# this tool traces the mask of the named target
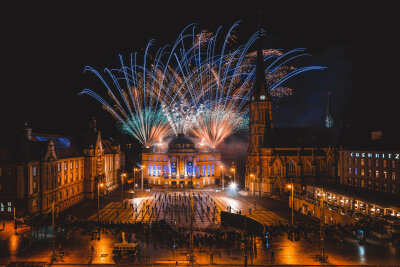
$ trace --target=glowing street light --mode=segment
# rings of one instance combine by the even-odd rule
[[[136,171],[139,169],[135,168],[134,168],[134,186],[136,189]]]
[[[103,188],[104,184],[102,183],[98,183],[98,187],[97,190],[98,188],[97,192],[98,194],[97,193],[98,197],[98,200],[97,198],[98,202],[98,215],[97,213],[98,217],[97,215],[98,219],[98,224],[100,220],[99,204],[99,194],[100,188]]]
[[[142,165],[141,168],[141,190],[143,190],[143,170],[144,172],[145,165]]]
[[[294,222],[293,222],[294,206],[294,201],[293,188],[294,188],[293,184],[290,184],[287,186],[290,190],[291,188],[291,209],[292,207],[291,212],[291,221],[293,227]]]
[[[231,168],[232,173],[233,171],[234,177],[234,183],[236,183],[236,172],[235,168]]]
[[[221,170],[221,174],[222,186],[222,190],[224,190],[224,182],[223,169],[223,165],[220,165]]]

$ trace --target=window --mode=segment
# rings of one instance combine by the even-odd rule
[[[196,172],[197,176],[200,176],[200,165],[197,165],[196,168]]]
[[[160,176],[161,176],[161,165],[158,165],[158,171],[157,175]]]
[[[202,161],[205,161],[205,158],[203,156]]]
[[[349,168],[348,173],[349,174],[351,174],[351,168]]]
[[[386,168],[387,166],[387,160],[383,160],[383,167]]]
[[[364,169],[361,169],[361,176],[364,176],[365,174],[365,173]]]
[[[81,159],[81,168],[83,168],[83,161]]]
[[[205,165],[202,165],[202,175],[205,176],[205,173],[206,169]]]
[[[207,176],[210,176],[210,165],[207,165]]]
[[[383,183],[383,185],[381,186],[383,186],[382,190],[386,192],[387,190],[387,183]]]
[[[365,160],[363,159],[359,160],[361,161],[361,165],[364,166],[365,162]]]
[[[200,161],[199,157],[197,157],[197,161]]]
[[[379,159],[375,159],[375,166],[378,167],[379,165]]]
[[[371,177],[372,177],[372,170],[370,168],[368,171],[368,176]]]
[[[35,180],[33,183],[33,190],[36,194],[37,190],[37,183]]]
[[[148,174],[150,177],[151,174],[152,166],[153,165],[149,164],[148,169]]]
[[[396,178],[396,173],[394,172],[392,172],[392,180],[395,180]]]
[[[57,165],[57,171],[60,172],[61,170],[61,165],[59,162]]]
[[[392,167],[394,170],[395,166],[395,160],[392,160]]]
[[[4,204],[2,203],[0,203],[0,211],[4,212]]]
[[[392,184],[391,187],[391,193],[395,194],[396,192],[396,188],[395,184]]]
[[[166,161],[166,157],[164,157],[163,159],[164,163]]]
[[[156,172],[157,168],[156,170],[157,166],[155,165],[153,165],[153,176],[156,176]]]
[[[375,182],[375,190],[379,191],[380,189],[380,183],[379,182]]]
[[[348,165],[351,165],[352,161],[351,163],[352,159],[350,156],[348,159]]]
[[[356,168],[355,168],[355,175],[359,174],[358,173],[358,169]]]
[[[368,158],[368,166],[371,166],[372,164],[372,159],[370,158]]]
[[[375,172],[375,177],[378,178],[379,178],[379,171],[377,169]]]
[[[73,162],[71,160],[70,164],[70,168],[72,171],[73,167]]]
[[[352,178],[350,176],[348,179],[348,184],[351,185],[352,185]]]
[[[73,182],[73,173],[71,173],[70,176],[70,181]]]
[[[354,159],[354,165],[357,165],[358,163],[358,159],[356,159],[358,158]]]
[[[168,166],[164,165],[163,166],[163,176],[166,176],[167,171],[166,168]]]
[[[386,180],[387,178],[387,171],[383,171],[384,177]]]
[[[11,212],[12,207],[12,203],[10,202],[8,202],[7,209],[8,212]]]
[[[214,161],[214,157],[212,157],[212,161]]]
[[[175,161],[175,157],[174,158],[173,156],[172,161]]]
[[[361,181],[361,187],[364,188],[365,188],[365,182],[363,178]]]
[[[78,165],[78,161],[75,162],[76,169],[78,169],[79,163]]]
[[[37,168],[35,165],[33,168],[33,176],[37,176]]]
[[[212,165],[211,166],[212,170],[211,168],[212,172],[212,176],[216,175],[215,174],[214,168],[214,164]]]
[[[68,162],[65,162],[64,170],[67,171],[68,167]]]

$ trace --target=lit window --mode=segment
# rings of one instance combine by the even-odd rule
[[[207,175],[210,176],[210,165],[207,165]]]
[[[365,174],[364,169],[361,169],[361,176],[364,176]]]
[[[392,168],[395,168],[395,160],[392,160]]]
[[[349,168],[348,173],[351,174],[351,168]]]
[[[57,171],[60,172],[61,170],[61,165],[59,162],[57,165]]]
[[[384,178],[387,179],[387,171],[384,171],[383,174],[384,174]]]
[[[349,157],[348,160],[348,164],[351,165],[352,158]]]
[[[392,180],[395,180],[396,178],[396,173],[394,172],[392,172]]]
[[[375,166],[378,167],[379,165],[379,159],[375,159]]]
[[[197,157],[197,161],[200,161],[199,157]]]
[[[379,176],[379,172],[380,171],[376,170],[375,175],[376,178],[380,177]]]
[[[36,176],[37,174],[37,168],[35,165],[33,168],[33,176]]]
[[[214,157],[212,157],[212,161],[214,161]]]
[[[365,162],[365,160],[363,159],[361,159],[361,165],[364,166]]]
[[[8,203],[7,207],[8,205],[7,210],[9,212],[11,212],[12,205],[11,202],[8,202]]]
[[[383,160],[383,166],[385,169],[387,165],[387,161],[385,160]]]
[[[4,212],[4,204],[2,203],[0,203],[0,211]]]
[[[372,159],[370,157],[368,160],[368,166],[371,166],[372,164]]]
[[[64,170],[67,170],[68,168],[68,162],[65,162],[65,165]]]
[[[149,164],[148,169],[148,174],[150,177],[151,174],[152,166],[153,165]]]
[[[356,168],[355,168],[355,175],[359,174],[358,173],[358,169]]]
[[[357,165],[358,163],[358,159],[356,159],[358,158],[354,159],[354,165]]]
[[[368,176],[371,177],[372,175],[372,170],[369,169],[368,172]]]
[[[156,165],[153,165],[153,176],[156,176],[156,167],[157,169]]]
[[[212,176],[214,176],[215,172],[214,174],[214,164],[212,165],[211,166],[212,170],[211,168],[212,172]]]
[[[73,162],[71,160],[70,164],[70,168],[72,171],[73,167]]]
[[[158,176],[162,175],[161,174],[161,165],[158,165]]]
[[[202,165],[202,175],[205,176],[205,173],[206,169],[205,165]]]
[[[205,158],[203,156],[202,161],[205,161]]]
[[[164,163],[166,161],[166,157],[164,157],[163,159]]]
[[[160,158],[158,158],[158,161],[160,161]]]

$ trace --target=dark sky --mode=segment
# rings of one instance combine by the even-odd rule
[[[68,1],[52,2],[45,4],[26,5],[20,2],[10,5],[1,4],[2,76],[0,116],[3,127],[17,128],[27,119],[34,130],[46,131],[52,129],[56,132],[70,132],[77,128],[85,128],[91,116],[96,116],[100,128],[105,128],[112,133],[115,127],[111,118],[89,97],[77,97],[78,92],[87,87],[94,89],[101,84],[90,74],[83,74],[84,66],[91,65],[101,71],[105,67],[119,67],[118,54],[127,55],[144,47],[151,38],[156,39],[155,47],[173,42],[181,30],[190,23],[197,23],[199,28],[206,28],[214,32],[221,24],[226,31],[235,21],[242,20],[238,29],[239,43],[244,43],[256,29],[256,16],[258,7],[262,9],[262,25],[267,33],[263,47],[287,49],[304,46],[314,56],[299,64],[316,64],[328,67],[325,71],[310,72],[293,79],[287,84],[294,89],[295,95],[282,101],[274,111],[274,119],[278,126],[322,126],[326,105],[326,92],[331,91],[336,123],[346,121],[356,126],[387,127],[393,124],[393,117],[397,115],[395,92],[396,84],[390,79],[395,70],[389,66],[394,56],[395,19],[392,6],[344,6],[337,1],[323,1],[319,4],[290,4],[286,1],[163,1],[161,5],[152,0],[146,5],[138,5],[136,1],[110,1],[108,5],[101,6],[97,2],[85,2],[86,4],[72,4]]]

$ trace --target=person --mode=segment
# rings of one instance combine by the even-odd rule
[[[271,263],[274,263],[274,252],[272,248],[271,251]]]
[[[213,252],[211,252],[210,255],[210,264],[213,264]]]

